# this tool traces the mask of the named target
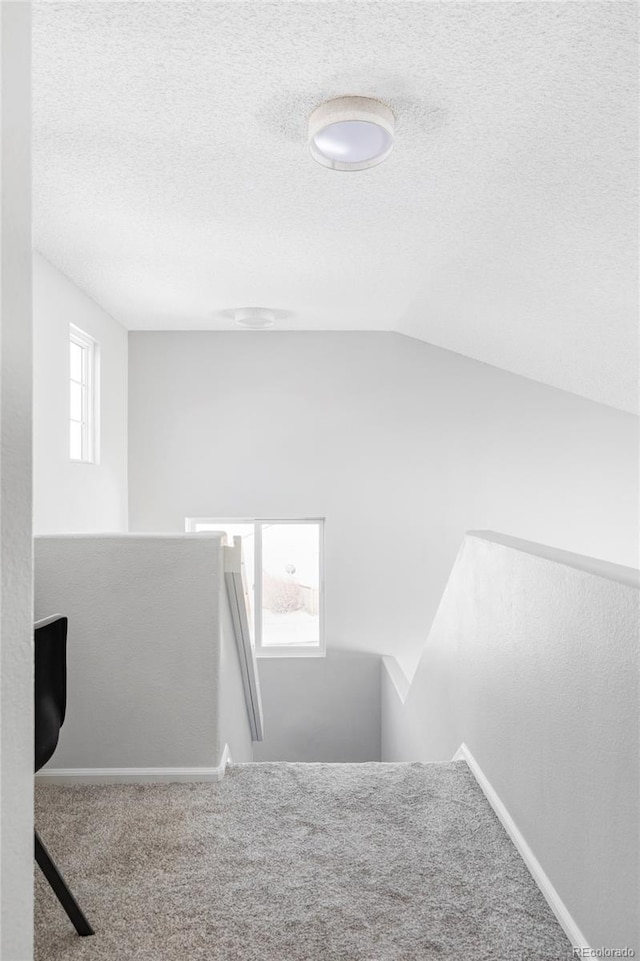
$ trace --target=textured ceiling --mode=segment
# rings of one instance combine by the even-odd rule
[[[282,310],[280,329],[395,330],[613,406],[635,409],[637,365],[637,128],[635,4],[586,2],[229,2],[85,2],[34,4],[34,223],[36,247],[119,320],[132,329],[226,329],[233,325],[222,312],[235,306],[260,305]],[[311,161],[306,144],[306,116],[321,100],[341,94],[371,95],[389,103],[397,118],[397,145],[386,164],[360,173],[337,173]]]

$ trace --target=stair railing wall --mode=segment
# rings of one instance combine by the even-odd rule
[[[68,717],[53,761],[40,772],[44,778],[62,770],[61,780],[127,780],[216,779],[222,775],[229,752],[235,761],[252,760],[251,735],[234,632],[224,578],[223,538],[216,534],[86,534],[35,537],[35,617],[43,617],[55,611],[68,615]]]
[[[382,666],[382,760],[449,761],[465,743],[590,945],[639,949],[637,832],[638,811],[638,572],[485,532],[466,535],[412,681],[404,678],[396,663]]]

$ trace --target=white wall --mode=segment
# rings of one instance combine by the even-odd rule
[[[68,707],[60,742],[48,768],[212,768],[219,764],[223,746],[220,728],[223,720],[233,754],[244,760],[248,724],[245,711],[232,709],[228,698],[222,715],[220,696],[220,607],[226,602],[220,537],[206,534],[195,536],[76,535],[35,537],[35,606],[37,619],[57,612],[68,615]],[[225,647],[225,680],[243,692],[234,679],[231,660],[235,652]]]
[[[39,254],[35,252],[33,264],[34,328],[34,528],[37,533],[119,531],[127,529],[127,331]],[[69,326],[72,322],[98,341],[100,358],[100,458],[97,464],[72,462],[69,458]]]
[[[408,666],[417,659],[466,529],[488,528],[627,565],[637,565],[637,418],[397,334],[373,333],[133,332],[129,340],[129,511],[132,531],[184,530],[184,516],[326,516],[326,625],[328,650],[349,649],[398,655]]]
[[[638,572],[590,565],[588,558],[557,556],[534,545],[482,533],[465,538],[404,705],[390,677],[383,671],[383,760],[449,760],[464,741],[517,825],[577,925],[592,947],[631,947],[639,951],[638,910],[639,881],[637,848],[639,743],[638,660]]]
[[[263,742],[254,745],[255,761],[350,762],[376,761],[380,759],[380,658],[375,655],[339,651],[328,653],[325,658],[302,657],[298,658],[259,658],[258,664],[263,701],[265,734]]]
[[[31,309],[31,177],[30,127],[31,111],[30,2],[2,2],[0,6],[0,657],[0,955],[4,961],[27,961],[32,957],[33,895],[33,683],[31,536],[31,360],[32,338]]]

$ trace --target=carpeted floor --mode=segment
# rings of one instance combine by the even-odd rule
[[[36,825],[96,929],[96,936],[79,940],[41,875],[36,871],[36,961],[347,961],[553,961],[572,958],[571,947],[464,762],[437,765],[366,764],[354,765],[255,764],[231,766],[222,783],[77,787],[37,786]]]

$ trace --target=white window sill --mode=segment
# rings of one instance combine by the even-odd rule
[[[255,649],[255,654],[257,658],[281,658],[285,657],[290,658],[309,657],[313,657],[317,658],[326,656],[326,649],[318,647],[297,647],[290,645],[279,647],[275,646],[266,648]]]

